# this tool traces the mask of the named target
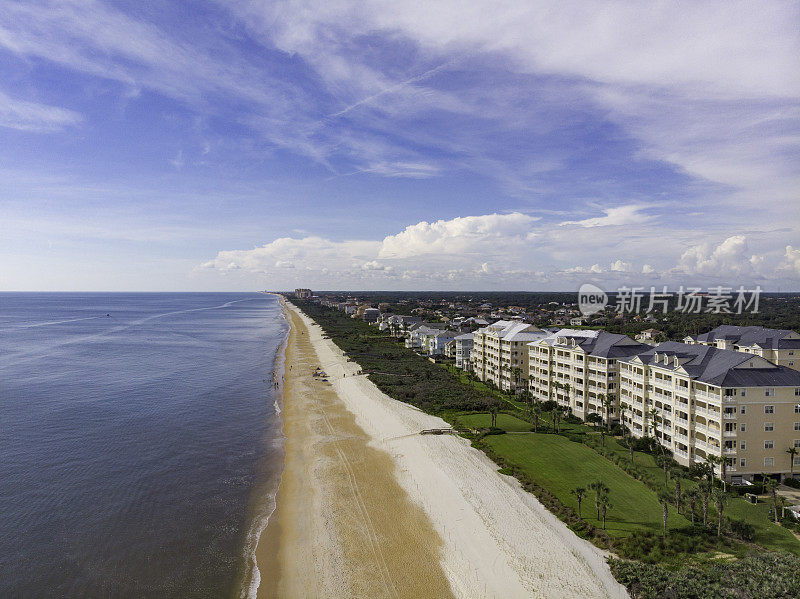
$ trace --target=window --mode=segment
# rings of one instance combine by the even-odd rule
[[[740,392],[741,397],[746,397],[746,389],[741,389],[741,394]]]
[[[764,408],[764,413],[767,414],[773,414],[774,412],[774,405],[765,405]]]
[[[775,395],[775,391],[774,388],[766,388],[765,391],[765,396],[770,397],[774,396]]]
[[[768,458],[764,458],[764,466],[767,467],[774,467],[774,458],[770,457],[766,457]]]
[[[774,431],[774,423],[770,422],[768,422],[764,424],[764,431],[766,432],[770,432]]]
[[[746,459],[742,458],[741,460],[740,458],[740,466],[742,467],[746,467]]]
[[[800,404],[796,404],[794,407],[794,413],[796,414],[800,414]],[[800,395],[800,393],[797,392],[800,391],[800,390],[796,389],[795,391],[795,395]]]
[[[800,439],[795,439],[793,442],[793,446],[796,448],[800,448]]]
[[[794,430],[796,431],[800,431],[800,422],[795,422],[794,425]]]
[[[739,427],[741,432],[745,432],[746,430],[746,423],[740,423],[740,427]]]
[[[800,396],[800,388],[795,388],[794,393],[795,396]],[[800,406],[795,406],[796,413],[798,410],[799,407],[800,409]]]
[[[740,408],[740,412],[741,414],[745,414],[746,412],[746,407],[745,405],[741,405]]]
[[[764,448],[767,449],[774,449],[774,441],[772,440],[765,440],[764,443]]]
[[[746,450],[746,443],[745,441],[741,441],[740,445],[740,449],[742,450]]]

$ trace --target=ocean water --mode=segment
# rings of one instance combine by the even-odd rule
[[[12,294],[0,294],[0,597],[245,597],[253,583],[252,546],[270,511],[283,460],[278,394],[273,383],[273,371],[287,328],[275,296],[256,294]]]

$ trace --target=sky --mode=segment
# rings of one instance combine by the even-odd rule
[[[5,0],[0,5],[0,290],[231,291],[295,288],[373,290],[574,290],[588,281],[610,291],[621,286],[745,286],[780,291],[800,290],[800,2],[581,2],[276,0],[163,1]]]

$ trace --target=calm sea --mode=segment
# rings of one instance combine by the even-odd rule
[[[257,294],[12,294],[0,294],[0,597],[245,597],[253,579],[251,555],[255,538],[269,515],[283,460],[283,447],[277,394],[272,381],[275,359],[288,328],[275,297]]]

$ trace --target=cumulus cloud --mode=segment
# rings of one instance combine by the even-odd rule
[[[759,257],[749,253],[747,240],[744,235],[734,235],[726,239],[717,245],[709,243],[698,244],[687,249],[680,257],[678,269],[688,274],[717,275],[738,275],[752,273],[755,266],[760,263]]]
[[[610,270],[616,272],[630,272],[632,267],[630,263],[625,262],[621,260],[616,260],[610,265]]]
[[[299,238],[280,238],[254,249],[222,251],[203,267],[226,273],[235,271],[265,275],[274,280],[332,288],[484,288],[487,284],[496,288],[517,289],[537,288],[570,289],[582,275],[611,286],[617,283],[636,284],[636,276],[649,280],[656,278],[675,285],[708,284],[711,279],[730,282],[730,276],[739,276],[742,283],[764,282],[772,280],[797,280],[800,273],[800,251],[791,246],[753,253],[745,235],[735,235],[717,242],[699,242],[683,250],[680,243],[653,248],[652,239],[658,232],[652,229],[644,233],[646,243],[638,246],[638,235],[631,241],[621,232],[615,235],[615,245],[588,249],[572,241],[573,253],[564,253],[560,247],[554,248],[550,232],[566,230],[521,213],[480,215],[413,224],[381,240],[364,239],[337,241],[311,235]],[[584,256],[588,253],[606,261],[575,265],[572,256]],[[611,252],[635,257],[632,261],[607,256]]]
[[[785,249],[784,260],[779,268],[783,271],[788,271],[789,275],[800,278],[800,248],[795,248],[788,244]]]
[[[459,217],[449,220],[441,220],[429,223],[425,221],[407,227],[400,233],[386,237],[382,243],[379,254],[380,258],[407,258],[435,254],[440,255],[489,252],[495,252],[499,246],[506,248],[511,244],[518,244],[528,239],[533,233],[532,226],[539,218],[515,212],[510,214],[493,214],[478,216]]]

